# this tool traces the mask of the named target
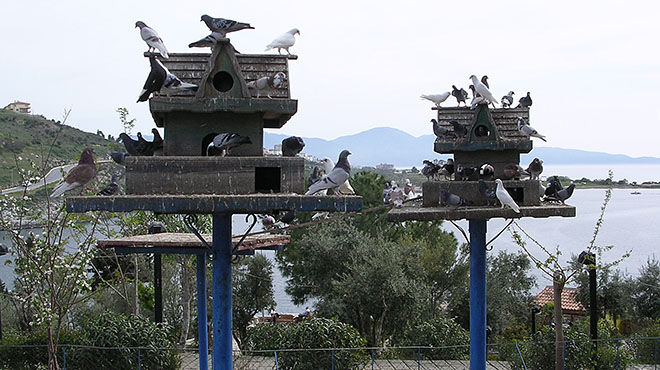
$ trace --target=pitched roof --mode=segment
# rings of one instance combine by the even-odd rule
[[[562,308],[563,311],[575,311],[586,312],[585,308],[577,299],[578,290],[575,288],[571,288],[565,287],[562,292],[561,298]],[[534,299],[536,304],[540,306],[553,302],[553,286],[546,286]]]

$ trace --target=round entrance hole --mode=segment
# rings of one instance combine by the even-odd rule
[[[490,131],[489,130],[486,126],[481,125],[475,128],[475,136],[478,137],[487,137],[490,135]]]
[[[220,71],[214,75],[213,80],[213,85],[215,89],[221,92],[227,92],[233,87],[234,81],[231,75],[224,71]]]

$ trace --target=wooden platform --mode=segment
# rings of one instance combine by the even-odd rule
[[[247,195],[128,195],[104,197],[100,196],[79,196],[66,198],[66,212],[78,213],[92,211],[128,212],[137,210],[152,211],[156,213],[185,214],[236,213],[240,214],[263,213],[279,210],[314,211],[328,211],[347,212],[360,211],[362,207],[362,197],[356,196],[308,196],[296,194],[251,194]]]
[[[97,247],[106,249],[109,248],[114,248],[118,254],[145,253],[178,254],[202,254],[208,252],[206,247],[193,233],[160,233],[101,240],[97,240]],[[259,234],[261,235],[247,236],[237,250],[237,254],[253,254],[255,250],[280,250],[290,242],[290,236],[286,235],[277,235]],[[212,244],[212,234],[201,234],[205,241],[210,245]],[[231,241],[236,245],[240,240],[242,236],[234,236]]]
[[[520,213],[516,213],[512,210],[507,208],[479,206],[465,207],[422,207],[421,204],[414,204],[406,205],[401,208],[395,208],[390,211],[387,216],[389,221],[397,222],[408,221],[460,220],[465,219],[478,219],[487,220],[493,218],[515,218],[532,217],[536,218],[559,217],[576,217],[576,208],[570,205],[552,204],[542,202],[540,206],[520,206]]]

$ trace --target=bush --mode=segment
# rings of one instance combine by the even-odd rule
[[[25,332],[8,331],[4,333],[0,348],[0,369],[5,369],[28,370],[44,368],[48,368],[48,351],[46,346],[48,342],[48,335],[45,329],[41,328],[33,331]],[[81,333],[69,330],[64,330],[60,332],[60,343],[73,344],[81,344],[82,340]],[[62,351],[59,351],[58,362],[62,364]]]
[[[284,351],[278,352],[278,364],[280,369],[312,370],[332,368],[334,355],[334,368],[341,369],[347,369],[358,368],[366,359],[366,352],[354,350],[340,350],[342,348],[362,348],[366,343],[354,327],[335,320],[320,318],[313,318],[294,324],[262,324],[248,328],[246,346],[247,350],[275,350],[296,349],[292,351]],[[317,350],[326,348],[328,349],[335,348],[339,350]]]
[[[405,331],[402,338],[397,339],[397,346],[422,346],[437,347],[433,349],[421,351],[422,357],[434,360],[448,359],[457,360],[465,360],[469,359],[469,344],[470,336],[468,331],[464,329],[457,323],[453,319],[445,317],[441,317],[417,325]]]
[[[648,326],[635,334],[634,338],[631,342],[633,346],[635,355],[634,357],[637,363],[641,363],[652,364],[656,362],[656,357],[660,348],[660,339],[654,339],[660,337],[660,320],[656,320]],[[645,339],[647,338],[655,338],[653,339]]]

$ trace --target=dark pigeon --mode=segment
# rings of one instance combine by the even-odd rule
[[[495,206],[498,204],[498,200],[495,191],[495,189],[491,189],[486,183],[485,181],[480,179],[479,181],[478,179],[478,186],[480,194],[486,199],[487,205],[490,206]]]
[[[565,201],[571,197],[573,193],[575,188],[575,184],[572,183],[567,187],[559,191],[558,191],[556,195],[558,200],[562,202],[560,203],[565,203]]]
[[[519,99],[519,103],[518,107],[522,107],[527,108],[531,107],[533,102],[529,92],[527,92],[527,95]]]
[[[216,155],[224,156],[228,155],[230,150],[241,145],[248,144],[252,143],[249,137],[240,135],[235,133],[222,133],[215,136],[213,140],[207,147],[207,156]]]
[[[466,100],[468,98],[468,94],[463,88],[459,89],[454,85],[452,85],[452,89],[453,89],[451,94],[456,98],[459,107],[461,102],[465,105],[467,105]]]
[[[195,42],[188,44],[189,48],[193,48],[196,47],[200,48],[205,47],[214,47],[218,39],[224,38],[223,34],[213,32],[207,36]]]
[[[288,211],[278,220],[281,222],[287,224],[291,224],[294,220],[296,217],[296,211],[294,210],[290,210],[292,211]]]
[[[434,178],[438,173],[442,167],[428,160],[424,160],[423,162],[424,166],[421,170],[422,174],[427,177],[427,181],[429,181]]]
[[[129,155],[138,156],[142,155],[138,152],[137,147],[139,143],[138,141],[133,139],[128,135],[125,133],[121,133],[118,140],[119,140],[123,143],[125,148]]]
[[[131,155],[123,152],[111,152],[110,155],[113,161],[118,164],[121,165],[125,165],[125,158]]]
[[[544,195],[550,197],[556,197],[556,193],[564,188],[563,187],[557,176],[553,176],[548,179],[549,183],[545,190]]]
[[[255,28],[249,25],[251,24],[238,22],[233,20],[221,18],[214,18],[208,15],[201,15],[201,21],[203,21],[212,32],[220,34],[222,37],[226,37],[226,33],[233,32],[245,29],[253,29]]]
[[[152,128],[153,138],[152,145],[155,153],[159,153],[163,151],[164,145],[164,141],[161,136],[159,132],[156,128]]]
[[[303,150],[305,144],[302,138],[296,136],[292,136],[282,140],[282,155],[289,157],[294,157]]]
[[[478,179],[480,171],[481,170],[477,167],[465,167],[461,165],[460,165],[456,168],[455,175],[457,179],[460,179],[466,181],[470,181]]]
[[[68,173],[62,182],[56,186],[50,197],[54,197],[62,195],[64,192],[80,188],[81,188],[81,193],[85,186],[93,180],[97,173],[97,168],[94,160],[92,147],[86,147],[82,153],[78,165],[74,166]]]
[[[453,130],[455,134],[459,137],[464,137],[466,136],[468,132],[467,128],[456,121],[454,120],[448,122],[453,126]]]
[[[515,163],[510,163],[512,164],[507,164],[504,168],[503,172],[504,174],[503,179],[506,180],[516,179],[520,179],[521,177],[530,176],[530,174],[524,170],[521,166]]]
[[[160,91],[164,84],[167,77],[167,70],[158,62],[152,53],[149,58],[151,69],[146,81],[137,101],[138,102],[142,102],[147,101],[152,93]]]
[[[120,184],[118,182],[118,175],[116,174],[112,174],[112,178],[110,183],[97,193],[97,195],[102,196],[110,196],[118,194],[120,192],[121,188]]]
[[[488,80],[488,76],[486,75],[485,75],[481,78],[481,82],[488,88],[490,88],[490,87],[487,80]]]
[[[312,195],[320,191],[328,189],[335,189],[341,185],[350,178],[351,170],[350,164],[347,157],[351,154],[349,150],[344,150],[340,153],[338,161],[332,170],[318,181],[310,186],[305,195]]]
[[[538,179],[543,171],[543,161],[538,158],[534,158],[532,162],[531,162],[526,170],[529,173],[532,180]]]

